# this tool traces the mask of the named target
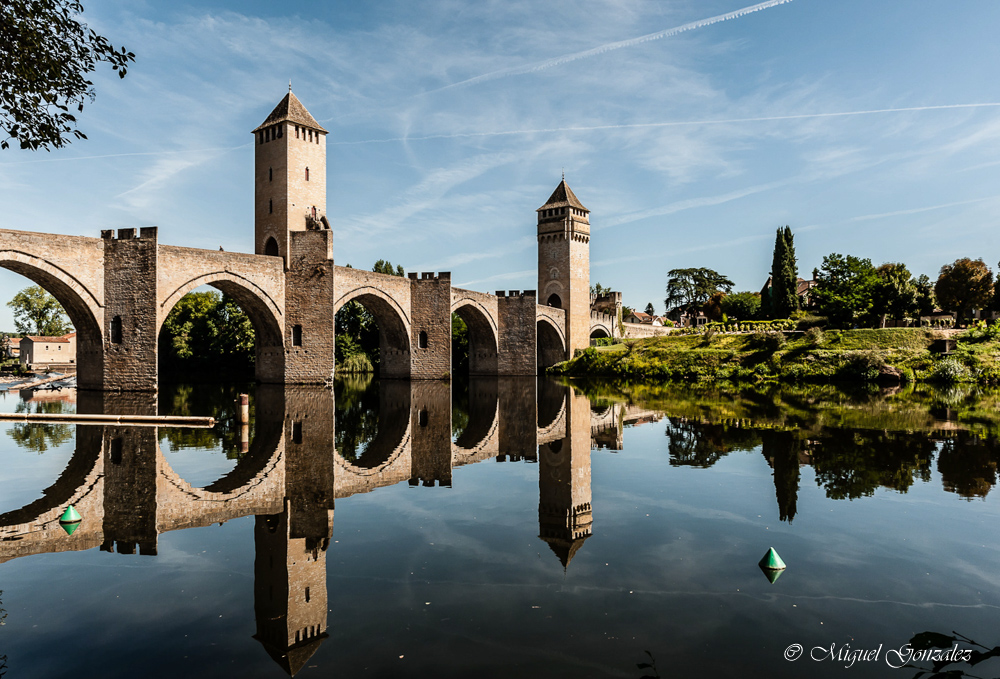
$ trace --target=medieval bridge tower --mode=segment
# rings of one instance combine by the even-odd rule
[[[566,353],[570,358],[576,350],[588,347],[590,342],[590,261],[589,244],[590,236],[589,211],[578,199],[563,178],[546,203],[537,210],[538,266],[538,303],[566,310]]]

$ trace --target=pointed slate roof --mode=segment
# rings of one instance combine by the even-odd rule
[[[567,184],[564,178],[549,198],[547,202],[537,210],[547,209],[555,207],[572,207],[589,212],[589,210],[581,203]]]
[[[261,125],[254,129],[254,133],[262,129],[281,122],[288,121],[326,133],[326,132],[293,93],[289,92],[274,109]]]
[[[547,543],[552,551],[559,559],[565,570],[577,552],[589,536],[572,540],[567,540],[555,538],[543,538]]]

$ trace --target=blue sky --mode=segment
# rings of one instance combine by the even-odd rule
[[[161,243],[251,252],[253,231],[252,131],[286,93],[289,79],[305,107],[328,129],[328,213],[334,229],[336,263],[368,268],[380,258],[414,271],[452,271],[454,284],[485,291],[536,288],[535,212],[566,172],[567,181],[592,213],[591,280],[624,292],[625,304],[661,308],[669,269],[708,266],[732,277],[738,289],[759,289],[768,273],[775,229],[788,223],[794,232],[801,276],[807,277],[831,251],[908,264],[912,272],[933,275],[958,257],[982,258],[994,269],[1000,256],[1000,1],[981,0],[790,0],[727,19],[712,19],[754,5],[747,0],[650,0],[351,2],[90,2],[83,17],[94,28],[138,56],[124,81],[105,68],[95,74],[96,101],[86,107],[79,126],[90,138],[51,152],[0,151],[0,227],[97,236],[101,229],[158,225]],[[6,302],[27,280],[0,270],[0,297]],[[1,307],[0,330],[13,328],[8,308]]]

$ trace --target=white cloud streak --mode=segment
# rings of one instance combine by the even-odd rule
[[[668,37],[709,26],[718,23],[742,17],[756,12],[792,2],[794,0],[768,0],[768,1],[727,13],[638,37],[604,44],[594,48],[557,57],[533,64],[496,71],[471,78],[424,93],[429,94],[446,90],[469,86],[501,78],[534,73],[582,59]]]
[[[538,134],[561,132],[580,132],[608,130],[718,125],[745,123],[845,117],[897,113],[960,109],[993,108],[1000,107],[1000,102],[983,102],[979,103],[936,105],[834,112],[793,114],[788,115],[739,118],[633,123],[547,128],[538,128],[498,131],[457,133],[350,141],[331,141],[327,145],[352,145],[378,143],[406,142],[448,139]]]

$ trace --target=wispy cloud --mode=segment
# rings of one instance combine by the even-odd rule
[[[952,207],[967,205],[1000,199],[1000,195],[995,195],[986,197],[968,200],[953,202],[930,206],[900,210],[877,214],[872,214],[853,217],[849,221],[854,222],[875,220],[884,218],[916,214],[921,213],[939,210]]]
[[[427,92],[427,94],[473,85],[501,78],[534,73],[582,59],[672,36],[745,16],[749,14],[791,2],[794,0],[768,0],[768,1],[727,13],[664,30],[625,40],[607,43],[587,50],[567,54],[528,65],[500,70],[474,77]]]
[[[329,145],[351,145],[381,143],[424,141],[434,140],[521,135],[549,134],[560,132],[576,132],[693,126],[726,125],[746,123],[801,120],[897,113],[960,109],[993,108],[1000,107],[1000,102],[920,106],[818,113],[809,113],[769,116],[637,123],[629,123],[557,127],[441,134],[348,141],[332,141]],[[971,145],[975,140],[968,140],[964,145]]]

